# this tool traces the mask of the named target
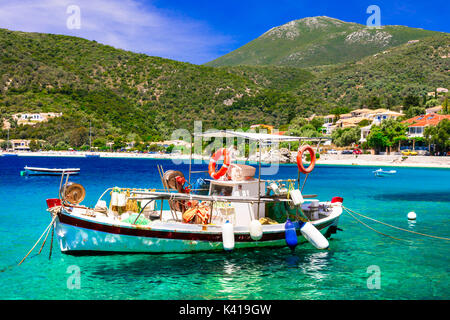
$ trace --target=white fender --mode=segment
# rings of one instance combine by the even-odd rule
[[[118,206],[118,193],[116,188],[114,188],[111,195],[111,205],[114,206]]]
[[[261,239],[263,234],[262,225],[259,220],[252,220],[249,226],[250,234],[251,238],[256,241],[260,240]]]
[[[304,200],[300,190],[296,189],[291,191],[290,192],[290,196],[295,206],[296,206],[300,205],[304,203]]]
[[[126,206],[126,194],[125,192],[122,192],[118,193],[118,199],[117,203],[118,202],[117,206],[122,207]]]
[[[304,237],[314,246],[318,249],[324,249],[328,248],[329,244],[328,240],[324,237],[320,231],[309,222],[306,222],[300,229],[301,232]]]
[[[230,251],[234,249],[235,244],[234,233],[234,228],[232,222],[231,224],[228,220],[223,224],[222,228],[222,232],[223,246],[226,251]]]

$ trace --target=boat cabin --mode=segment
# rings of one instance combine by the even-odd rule
[[[265,205],[256,203],[226,202],[228,203],[218,203],[213,214],[213,217],[217,217],[214,222],[218,223],[222,222],[216,220],[227,219],[227,218],[235,225],[248,225],[253,220],[265,217]],[[264,196],[266,189],[266,184],[264,180],[259,182],[256,178],[251,180],[244,181],[222,180],[207,180],[210,182],[209,195],[212,196],[235,196],[245,198],[258,198],[258,184],[260,196]]]

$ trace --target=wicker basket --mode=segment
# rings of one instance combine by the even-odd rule
[[[248,165],[236,164],[232,164],[227,172],[227,174],[228,178],[234,181],[238,181],[251,180],[253,179],[256,171],[256,168],[253,167]]]

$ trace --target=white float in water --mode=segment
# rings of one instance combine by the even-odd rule
[[[329,244],[328,240],[322,235],[318,229],[309,222],[306,222],[300,229],[301,232],[304,237],[314,246],[318,249],[324,249],[328,248]]]
[[[262,237],[263,233],[262,229],[262,225],[259,220],[252,220],[249,227],[250,233],[251,238],[256,241],[260,240]]]
[[[234,228],[232,223],[231,223],[227,220],[223,226],[222,227],[222,234],[223,244],[224,250],[229,251],[233,250],[235,245],[234,232]]]
[[[416,213],[414,212],[409,212],[407,216],[409,220],[415,220],[416,218]]]

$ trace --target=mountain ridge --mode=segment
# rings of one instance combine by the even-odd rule
[[[204,65],[211,66],[262,65],[273,65],[305,67],[340,63],[359,59],[407,42],[411,40],[417,40],[440,33],[440,32],[402,26],[383,26],[379,28],[373,28],[352,22],[348,22],[324,16],[309,17],[291,21],[285,24],[270,29],[257,38],[237,49]]]

